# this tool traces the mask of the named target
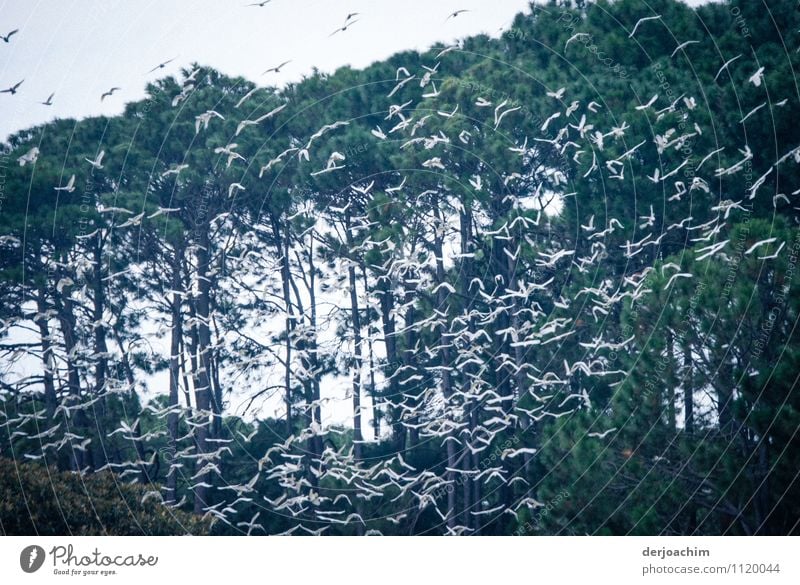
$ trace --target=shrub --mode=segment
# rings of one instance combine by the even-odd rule
[[[21,463],[0,457],[0,533],[7,535],[156,535],[207,534],[209,527],[207,522],[187,512],[168,508],[153,498],[144,498],[148,491],[156,490],[158,486],[127,485],[110,471],[82,476],[72,472],[59,472],[54,468],[32,463]]]

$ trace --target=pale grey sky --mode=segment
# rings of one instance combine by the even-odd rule
[[[6,137],[10,132],[58,117],[80,117],[121,112],[124,103],[142,98],[146,82],[172,73],[194,61],[214,67],[229,75],[240,75],[262,85],[281,84],[311,72],[313,66],[328,73],[345,64],[362,67],[402,50],[427,48],[437,41],[449,41],[482,32],[493,33],[508,25],[516,13],[527,10],[528,0],[405,0],[396,3],[385,0],[273,0],[263,7],[245,7],[251,0],[150,0],[137,2],[117,0],[8,0],[0,5],[0,35],[19,27],[20,31],[7,43],[0,42],[0,85],[4,89],[25,78],[16,95],[0,94],[0,137]],[[361,12],[360,21],[344,32],[329,37],[350,12]],[[292,62],[278,74],[260,75],[264,70],[291,58]],[[114,85],[123,89],[100,104],[100,95]],[[147,70],[176,56],[166,68],[146,75]],[[447,15],[458,9],[472,10],[446,22]],[[53,106],[39,105],[54,91]]]
[[[0,94],[0,139],[14,131],[56,118],[121,113],[124,103],[143,98],[146,81],[173,73],[192,62],[212,66],[229,75],[240,75],[262,85],[283,83],[301,78],[315,67],[327,73],[347,64],[360,68],[404,49],[426,49],[438,41],[450,41],[483,32],[494,34],[507,27],[517,12],[528,11],[528,0],[271,0],[265,7],[246,7],[250,0],[0,0],[0,35],[17,28],[21,30],[7,43],[0,42],[0,85],[4,89],[25,78],[16,95]],[[360,12],[359,21],[345,32],[329,37],[350,12]],[[264,70],[291,58],[292,62],[278,74],[260,75]],[[100,95],[114,85],[123,89],[101,103]],[[149,69],[171,58],[176,59],[165,68],[146,75]],[[458,8],[471,10],[447,21],[446,17]],[[54,106],[39,105],[55,91]]]

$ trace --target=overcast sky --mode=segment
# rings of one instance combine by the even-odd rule
[[[121,1],[117,0],[10,0],[0,4],[0,35],[19,27],[9,43],[0,42],[0,85],[3,89],[26,79],[16,95],[0,94],[0,137],[4,138],[11,132],[58,117],[79,117],[120,112],[125,102],[142,99],[146,82],[175,72],[192,62],[209,65],[229,75],[240,75],[260,84],[282,84],[311,72],[313,66],[328,73],[345,64],[360,68],[400,50],[427,48],[437,41],[448,41],[482,32],[497,34],[500,27],[507,27],[516,13],[527,10],[528,0],[405,0],[396,3],[385,0],[273,0],[263,7],[246,7],[248,0]],[[351,12],[360,12],[360,21],[344,32],[329,36]],[[278,74],[260,75],[266,69],[287,60],[293,61]],[[114,85],[123,89],[101,104],[100,95]],[[176,59],[165,68],[147,75],[146,71],[171,58]],[[456,9],[472,10],[445,22],[446,17]],[[52,91],[56,93],[51,107],[40,105]]]
[[[251,0],[151,0],[139,1],[109,0],[0,0],[0,35],[19,28],[9,43],[0,42],[0,85],[4,89],[24,79],[16,95],[0,94],[0,138],[4,139],[11,132],[56,118],[121,113],[124,103],[143,98],[146,82],[175,72],[192,62],[211,66],[231,76],[240,75],[260,84],[282,84],[308,74],[314,66],[327,73],[347,64],[360,68],[404,49],[426,49],[438,41],[450,41],[483,32],[496,35],[501,27],[506,29],[517,12],[528,11],[528,0],[272,0],[263,7],[246,7]],[[329,37],[350,12],[359,12],[359,21],[346,31]],[[266,69],[287,60],[293,61],[278,74],[260,75]],[[100,95],[114,85],[123,89],[101,103]],[[147,75],[146,71],[171,58],[176,58],[165,68]],[[447,16],[459,8],[471,10],[447,21]],[[53,106],[39,105],[54,91]]]

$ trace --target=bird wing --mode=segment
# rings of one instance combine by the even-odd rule
[[[255,123],[259,123],[266,119],[267,119],[283,110],[286,106],[286,104],[282,104],[282,105],[263,115],[255,120],[254,121]]]

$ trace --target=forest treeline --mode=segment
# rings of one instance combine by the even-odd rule
[[[19,477],[51,467],[136,487],[144,503],[163,502],[164,525],[120,518],[120,532],[180,532],[189,512],[206,518],[218,534],[789,534],[798,532],[800,448],[798,307],[800,94],[795,74],[800,18],[792,1],[726,2],[693,8],[672,0],[534,4],[498,37],[478,36],[423,52],[403,52],[363,69],[316,72],[283,88],[261,87],[198,64],[148,85],[146,99],[127,104],[121,116],[56,121],[15,133],[4,144],[0,225],[0,454]],[[33,531],[64,524],[40,518]],[[11,484],[2,499],[23,498]]]

